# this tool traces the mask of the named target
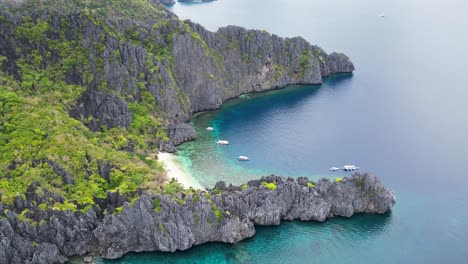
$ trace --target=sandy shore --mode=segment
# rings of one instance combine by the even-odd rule
[[[160,152],[158,155],[158,160],[162,161],[167,172],[168,179],[174,178],[186,188],[192,187],[195,189],[204,189],[184,168],[174,160],[176,156],[173,154]]]

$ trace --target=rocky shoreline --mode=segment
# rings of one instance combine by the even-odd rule
[[[122,201],[118,194],[110,194],[105,202],[110,206],[116,206],[122,203],[124,208],[120,213],[105,215],[92,209],[85,214],[79,212],[47,210],[37,214],[38,219],[49,219],[35,224],[34,219],[27,221],[20,221],[21,216],[13,211],[8,211],[5,218],[0,218],[0,263],[65,263],[70,257],[91,254],[110,259],[119,258],[129,252],[163,251],[170,252],[187,249],[208,242],[217,242],[236,243],[255,234],[255,225],[279,225],[282,220],[323,221],[337,216],[350,217],[356,213],[371,213],[382,214],[390,211],[396,201],[395,195],[372,174],[357,174],[333,181],[326,179],[313,182],[304,177],[296,179],[276,176],[269,176],[249,182],[242,186],[227,186],[221,181],[210,191],[179,193],[171,195],[152,195],[144,194],[134,202]],[[17,199],[16,204],[17,208],[29,208],[35,211],[33,203],[41,197],[33,195],[37,186],[31,186],[28,200]],[[1,203],[0,210],[7,210]]]

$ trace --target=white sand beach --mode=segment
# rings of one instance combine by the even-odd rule
[[[175,155],[170,153],[166,153],[160,152],[158,155],[158,160],[162,161],[167,172],[168,179],[174,178],[186,188],[192,187],[195,189],[205,189],[183,168],[181,164],[177,163],[174,159],[175,159]]]

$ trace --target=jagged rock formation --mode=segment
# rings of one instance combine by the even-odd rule
[[[78,105],[71,111],[70,115],[75,118],[81,120],[93,131],[100,131],[103,126],[109,129],[116,127],[123,127],[125,128],[129,126],[132,120],[132,115],[125,101],[112,94],[107,94],[103,92],[94,90],[87,90],[78,101]]]
[[[67,184],[71,184],[71,185],[75,184],[75,183],[71,174],[71,173],[62,168],[57,162],[50,160],[46,160],[47,163],[51,166],[55,173],[57,173],[63,179],[63,183],[66,185]]]
[[[161,195],[143,195],[131,205],[125,202],[121,213],[113,215],[103,215],[90,209],[86,214],[48,210],[34,212],[33,201],[45,199],[33,192],[37,186],[32,186],[28,200],[17,204],[16,211],[8,211],[5,218],[0,218],[0,263],[63,263],[68,257],[90,253],[113,259],[118,258],[129,252],[185,250],[193,246],[212,241],[234,243],[254,235],[255,231],[254,225],[278,225],[283,220],[324,221],[335,216],[349,217],[356,213],[373,213],[382,214],[390,210],[396,202],[396,198],[391,191],[380,182],[376,176],[368,174],[356,174],[345,178],[340,182],[323,179],[313,184],[306,178],[298,179],[270,176],[255,180],[242,187],[234,186],[225,187],[224,182],[219,182],[214,189],[207,193],[177,194],[173,196]],[[19,221],[17,212],[29,207],[32,211],[27,214],[32,220],[28,221]],[[115,197],[107,199],[108,206],[115,206],[124,202]],[[39,219],[50,219],[36,224],[32,221]],[[46,199],[55,199],[51,195],[47,194]],[[0,203],[0,210],[4,211],[5,207]],[[268,182],[271,187],[264,187]]]
[[[175,152],[176,150],[175,146],[187,141],[193,140],[197,138],[197,134],[195,130],[191,125],[185,123],[181,123],[176,125],[169,125],[167,131],[168,136],[170,141],[161,141],[159,148],[161,151],[168,152]]]

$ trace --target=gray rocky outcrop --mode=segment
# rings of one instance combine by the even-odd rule
[[[159,150],[166,152],[175,152],[176,150],[175,146],[187,141],[193,140],[197,138],[197,134],[194,128],[190,125],[186,123],[181,123],[176,125],[169,125],[167,130],[167,134],[169,138],[169,141],[160,141]]]
[[[104,127],[108,129],[116,127],[128,127],[132,120],[132,115],[125,101],[112,94],[107,94],[101,91],[93,90],[87,90],[78,101],[77,107],[71,111],[71,116],[78,119],[83,120],[84,124],[94,131],[100,131]]]
[[[74,180],[70,172],[62,168],[57,162],[50,160],[46,160],[50,167],[63,179],[63,182],[65,185],[70,184],[75,184]]]
[[[144,194],[132,204],[123,201],[117,202],[112,199],[108,201],[110,206],[123,206],[121,213],[102,215],[91,209],[85,214],[50,210],[34,212],[33,206],[25,215],[29,220],[19,220],[19,212],[9,211],[0,202],[0,212],[6,212],[0,219],[0,263],[62,263],[71,256],[93,254],[112,259],[118,258],[129,252],[160,251],[172,252],[208,242],[219,242],[234,243],[255,235],[255,225],[278,225],[282,220],[321,221],[337,216],[350,217],[356,213],[371,213],[382,214],[390,211],[396,201],[395,195],[372,174],[356,174],[345,178],[340,182],[323,179],[313,183],[306,178],[297,179],[274,176],[269,176],[251,181],[246,186],[227,186],[221,181],[210,192],[181,193],[170,196],[161,194],[151,195]],[[265,182],[275,187],[265,188]],[[31,202],[35,199],[29,196]]]

